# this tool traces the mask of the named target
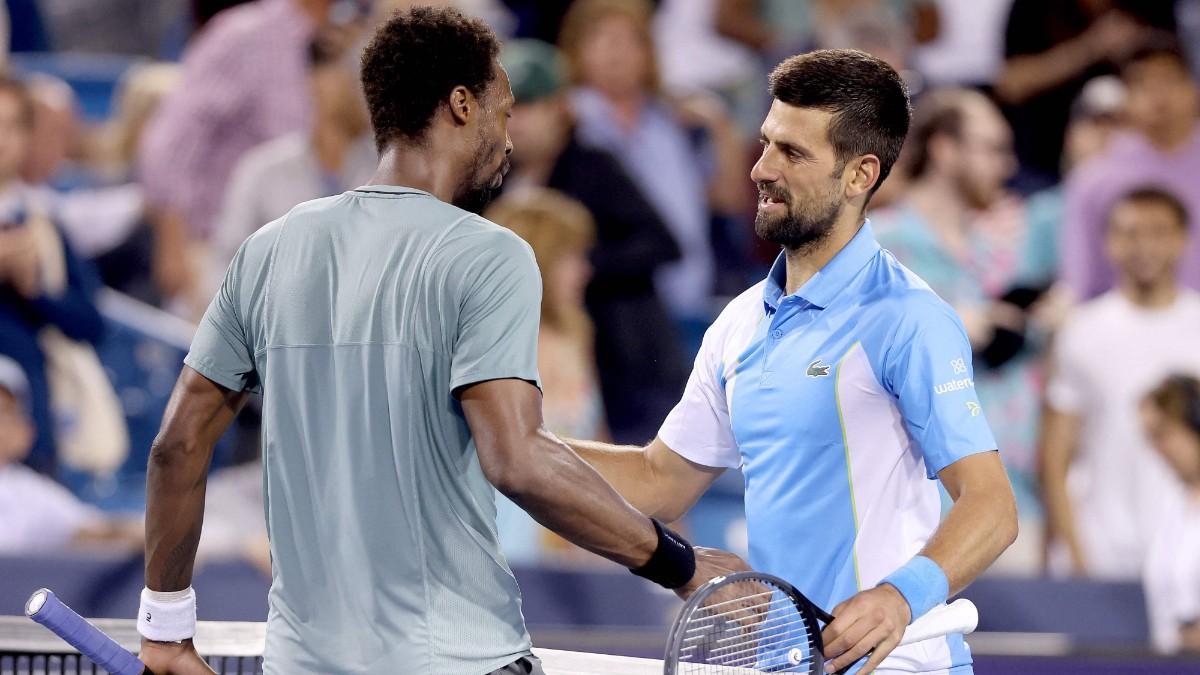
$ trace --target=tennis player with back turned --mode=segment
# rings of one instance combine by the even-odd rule
[[[649,447],[633,448],[568,441],[642,512],[670,521],[681,516],[724,469],[740,467],[745,475],[745,507],[752,567],[785,579],[836,618],[823,632],[829,673],[854,664],[850,672],[971,674],[971,656],[959,634],[897,647],[905,626],[965,587],[1016,538],[1015,500],[974,389],[970,343],[955,312],[876,242],[864,209],[896,161],[909,126],[910,106],[904,83],[889,65],[860,51],[832,50],[796,56],[782,62],[769,77],[774,102],[761,129],[762,153],[751,174],[761,193],[755,225],[760,237],[783,248],[767,278],[731,302],[706,334],[683,397]],[[955,502],[941,523],[937,478]]]
[[[381,159],[371,186],[300,205],[244,242],[198,329],[151,454],[148,479],[146,578],[138,620],[144,663],[158,675],[211,673],[190,644],[195,628],[195,595],[190,586],[212,448],[253,389],[263,393],[263,454],[268,527],[273,561],[264,667],[268,674],[463,675],[540,673],[522,618],[519,589],[497,545],[493,485],[558,534],[684,596],[714,576],[745,567],[733,554],[693,548],[678,535],[638,512],[570,449],[543,429],[536,359],[541,287],[531,249],[513,233],[474,215],[501,184],[510,151],[505,122],[514,101],[493,34],[483,23],[452,10],[420,8],[397,15],[380,28],[362,58],[362,78]]]

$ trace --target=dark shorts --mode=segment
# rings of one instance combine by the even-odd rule
[[[495,671],[490,675],[545,675],[541,665],[540,660],[533,656],[527,656],[521,658],[505,667]]]

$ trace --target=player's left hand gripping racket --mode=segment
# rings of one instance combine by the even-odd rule
[[[40,589],[31,596],[25,607],[26,616],[49,629],[94,663],[113,675],[152,675],[140,660],[103,632],[67,606],[48,589]]]
[[[772,575],[755,572],[740,572],[713,579],[696,591],[685,604],[670,632],[664,662],[664,675],[752,675],[758,673],[804,673],[810,675],[824,675],[825,657],[821,629],[834,618],[811,602],[789,583]],[[960,599],[932,610],[908,626],[900,643],[904,645],[955,633],[970,634],[978,624],[978,610],[969,600]]]

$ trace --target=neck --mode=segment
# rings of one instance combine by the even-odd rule
[[[428,192],[445,203],[453,203],[461,183],[462,172],[456,160],[447,158],[446,154],[437,151],[436,146],[427,138],[430,148],[409,144],[403,145],[392,143],[385,147],[381,154],[377,169],[369,184],[403,186],[419,189]]]
[[[1178,294],[1177,288],[1173,280],[1167,280],[1146,284],[1141,284],[1131,281],[1127,281],[1121,284],[1120,291],[1124,297],[1136,306],[1150,309],[1166,307],[1174,302]]]
[[[854,237],[865,222],[858,207],[854,205],[847,205],[828,237],[809,246],[793,250],[785,248],[786,276],[785,292],[789,295],[797,291],[831,261]]]
[[[349,134],[335,125],[318,123],[312,137],[312,142],[319,166],[328,173],[340,173],[343,168],[348,149],[354,140]]]
[[[1188,119],[1176,124],[1170,124],[1158,129],[1144,131],[1144,134],[1153,146],[1162,151],[1170,152],[1178,149],[1188,143],[1192,137],[1195,127],[1195,120]]]

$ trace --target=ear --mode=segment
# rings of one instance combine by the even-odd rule
[[[867,194],[879,181],[881,170],[881,165],[878,157],[874,155],[864,155],[847,164],[843,176],[848,180],[845,190],[846,197],[851,200]]]
[[[460,125],[464,125],[468,124],[478,102],[473,94],[464,86],[459,85],[451,91],[448,101],[449,108],[451,116],[455,123]]]

